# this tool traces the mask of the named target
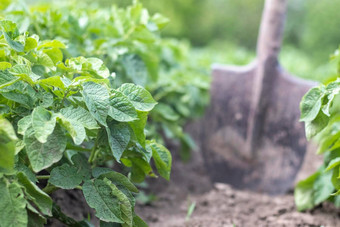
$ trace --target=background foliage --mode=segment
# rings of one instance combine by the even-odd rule
[[[171,22],[164,30],[164,34],[175,37],[189,39],[195,47],[205,48],[207,52],[200,51],[204,57],[223,63],[238,63],[239,56],[236,52],[236,61],[230,58],[225,59],[225,55],[233,56],[236,50],[240,48],[246,51],[250,56],[254,56],[258,29],[264,0],[244,0],[240,1],[234,0],[176,0],[172,1],[162,0],[157,1],[147,0],[140,0],[152,12],[160,12],[170,18]],[[340,0],[289,0],[287,18],[285,29],[285,34],[281,56],[281,62],[289,71],[298,76],[305,78],[321,81],[326,81],[335,74],[334,67],[329,65],[329,56],[331,52],[339,46],[340,34],[338,30],[340,21],[340,16],[337,11],[340,6]],[[129,2],[125,0],[116,0],[113,2],[123,5]],[[100,0],[99,3],[105,5],[112,4],[112,1]],[[215,58],[216,53],[223,57]]]

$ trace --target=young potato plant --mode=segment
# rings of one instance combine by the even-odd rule
[[[303,98],[300,105],[301,113],[301,121],[305,122],[306,139],[314,139],[318,142],[319,146],[317,153],[320,154],[324,154],[324,160],[323,164],[318,170],[318,171],[306,179],[298,183],[295,189],[295,200],[298,210],[302,211],[308,209],[310,209],[327,200],[334,202],[337,207],[340,207],[340,94],[340,80],[339,78],[334,81],[327,84],[322,84],[309,90]],[[338,69],[338,78],[340,75],[340,58],[339,51],[336,51],[332,58],[337,63]]]
[[[67,47],[63,42],[56,40],[40,40],[38,35],[19,32],[18,28],[25,26],[6,19],[0,19],[0,201],[0,226],[12,227],[30,226],[34,227],[43,226],[47,219],[53,217],[65,222],[68,226],[80,226],[82,224],[64,216],[54,204],[49,194],[58,189],[81,190],[89,206],[94,209],[103,226],[109,223],[117,223],[123,226],[147,226],[134,212],[135,196],[138,190],[132,182],[142,182],[146,176],[157,177],[149,163],[152,158],[159,175],[169,180],[171,165],[171,154],[165,147],[152,140],[147,140],[144,130],[149,112],[154,108],[157,103],[145,88],[131,83],[125,83],[116,88],[114,84],[114,76],[99,58],[72,57],[64,60],[63,53]],[[126,166],[129,170],[128,177],[105,166],[109,161]]]
[[[116,86],[128,82],[143,86],[148,89],[159,104],[151,111],[147,133],[152,138],[156,138],[161,141],[164,137],[182,143],[183,150],[188,151],[193,147],[193,143],[188,134],[184,132],[182,128],[188,120],[200,115],[208,102],[209,77],[204,69],[190,59],[189,51],[190,49],[187,43],[172,39],[165,39],[160,37],[161,30],[169,21],[159,14],[149,15],[148,11],[137,1],[127,8],[119,8],[115,6],[104,8],[86,5],[73,1],[63,4],[59,0],[57,5],[52,3],[30,7],[29,11],[24,5],[14,2],[2,13],[16,22],[24,22],[20,28],[22,32],[29,31],[45,39],[52,39],[65,40],[67,48],[62,50],[66,57],[84,56],[89,57],[97,57],[103,60],[110,71],[116,72],[117,77],[115,81]]]

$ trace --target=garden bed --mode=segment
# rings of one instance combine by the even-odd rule
[[[293,193],[285,195],[273,197],[266,195],[253,192],[236,190],[225,184],[212,184],[207,175],[200,152],[194,152],[190,161],[187,164],[181,161],[175,149],[172,149],[174,158],[172,173],[170,183],[162,178],[154,179],[148,179],[148,187],[145,192],[147,194],[153,194],[157,197],[156,201],[146,205],[139,203],[136,209],[136,213],[142,217],[151,227],[196,227],[261,226],[316,226],[333,227],[340,226],[340,210],[335,208],[333,204],[325,203],[307,212],[298,212],[295,207]],[[94,216],[93,210],[89,209],[84,201],[80,191],[73,191],[71,194],[59,189],[53,196],[58,204],[66,214],[77,220],[87,219],[89,214],[94,225],[98,226],[99,222]],[[299,179],[304,178],[318,166],[316,158],[312,151],[306,155],[305,163],[309,163],[303,167]],[[188,207],[195,202],[195,208],[190,218],[187,218]],[[49,226],[66,226],[55,220],[47,225]]]
[[[273,197],[252,192],[236,190],[225,184],[218,184],[212,185],[207,177],[200,154],[197,151],[189,163],[184,164],[179,160],[174,160],[171,182],[166,182],[161,179],[157,179],[149,181],[150,185],[149,191],[155,193],[158,199],[150,205],[139,205],[136,212],[152,227],[156,227],[209,226],[219,227],[230,226],[328,226],[332,227],[336,226],[340,226],[340,210],[335,208],[333,204],[325,203],[308,212],[298,212],[295,207],[293,194]],[[189,207],[192,203],[196,203],[195,208],[189,220],[186,220],[187,212]],[[311,158],[307,156],[309,164]]]

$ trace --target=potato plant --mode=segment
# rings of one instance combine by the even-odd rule
[[[169,180],[171,165],[171,154],[165,147],[152,140],[147,140],[144,129],[147,122],[148,114],[157,104],[149,92],[141,86],[130,83],[115,84],[115,74],[111,72],[99,58],[81,56],[65,58],[63,53],[68,50],[66,44],[56,39],[44,39],[33,33],[18,31],[28,25],[23,21],[17,24],[5,17],[0,20],[0,198],[0,226],[12,227],[29,226],[43,226],[48,218],[55,217],[70,226],[86,226],[86,222],[79,223],[62,214],[49,195],[57,189],[74,190],[81,190],[89,206],[94,209],[103,227],[110,223],[116,223],[122,226],[147,226],[134,212],[135,200],[134,196],[139,191],[132,182],[142,182],[146,176],[157,177],[150,164],[152,158],[159,175]],[[126,167],[130,171],[126,176],[105,166],[112,167],[112,163]],[[132,63],[127,69],[134,71],[138,71]]]
[[[327,84],[322,84],[309,90],[303,98],[300,105],[301,113],[301,121],[305,122],[306,139],[314,139],[318,142],[319,146],[317,153],[320,154],[324,154],[324,163],[318,170],[318,171],[306,179],[298,183],[295,189],[295,200],[297,207],[300,211],[313,208],[324,201],[329,200],[335,203],[336,206],[340,207],[340,104],[340,80],[339,78],[334,81]],[[338,78],[340,75],[340,58],[339,51],[338,49],[332,57],[334,61],[336,61],[338,68]]]
[[[189,54],[189,45],[185,42],[172,39],[161,38],[160,34],[162,29],[167,25],[168,19],[158,14],[150,15],[146,9],[137,1],[127,8],[119,8],[115,6],[105,8],[101,8],[93,5],[89,6],[78,1],[76,4],[61,1],[57,4],[51,3],[35,6],[28,8],[15,2],[7,7],[3,14],[15,21],[24,23],[20,28],[22,32],[29,31],[45,39],[65,40],[68,47],[62,50],[66,57],[82,56],[87,57],[97,57],[103,60],[106,66],[117,75],[115,82],[116,86],[129,82],[142,86],[149,90],[159,104],[151,111],[147,133],[148,135],[161,141],[163,138],[175,140],[182,145],[183,151],[188,151],[193,147],[193,143],[188,134],[184,132],[182,128],[188,120],[200,115],[208,102],[209,77],[205,67],[200,67],[197,63],[192,61]]]

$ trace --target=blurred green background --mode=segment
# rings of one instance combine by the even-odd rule
[[[207,67],[213,62],[239,65],[248,63],[254,58],[255,54],[257,36],[264,0],[140,0],[151,13],[160,13],[170,18],[170,24],[163,30],[163,35],[189,40],[193,47],[193,57]],[[330,66],[329,59],[330,55],[337,49],[340,42],[340,0],[289,0],[287,18],[283,43],[280,60],[285,69],[297,76],[325,82],[333,77],[335,67]],[[98,4],[104,6],[115,4],[122,6],[130,5],[133,0],[83,0],[89,4]],[[37,0],[30,0],[30,2],[37,2]]]

